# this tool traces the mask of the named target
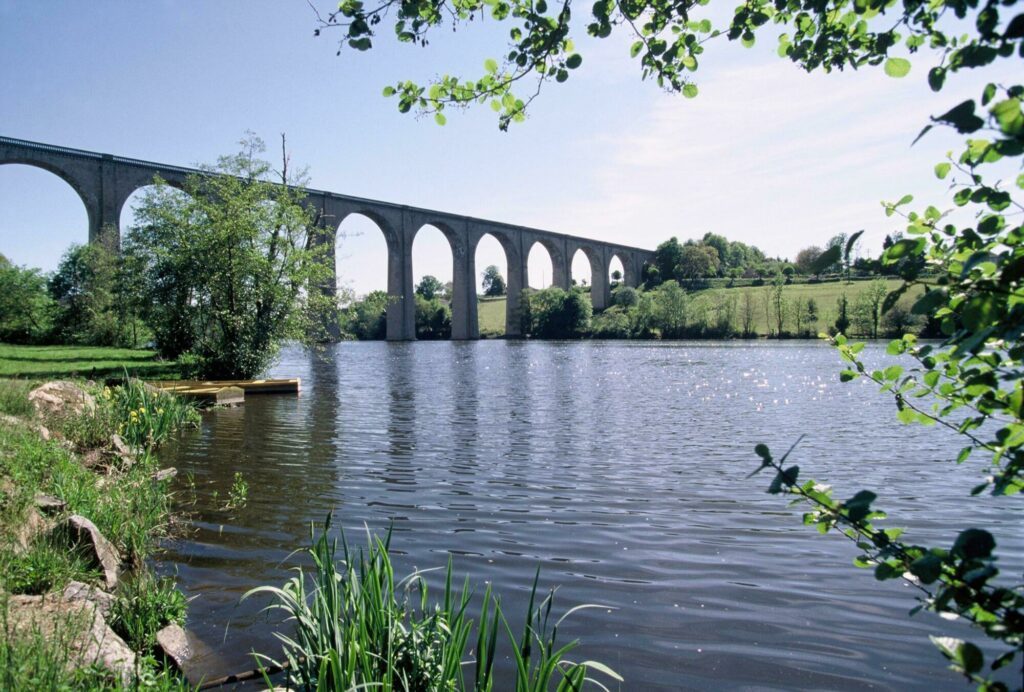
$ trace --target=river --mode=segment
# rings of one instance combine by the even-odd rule
[[[965,689],[926,637],[968,631],[926,613],[909,617],[915,590],[899,582],[876,583],[870,571],[853,568],[854,546],[837,535],[824,537],[801,523],[802,509],[765,492],[771,476],[745,477],[759,464],[752,448],[761,441],[780,454],[804,434],[791,459],[810,477],[833,484],[839,498],[869,487],[879,494],[878,506],[916,542],[951,545],[956,527],[983,526],[996,534],[1005,570],[1019,577],[1024,561],[1024,521],[1014,501],[967,497],[981,475],[982,455],[959,467],[952,462],[963,443],[947,430],[897,424],[894,403],[868,382],[839,383],[839,355],[825,344],[806,342],[483,342],[341,343],[313,355],[295,347],[285,351],[273,374],[303,378],[301,395],[250,396],[243,407],[206,412],[200,430],[185,435],[161,453],[162,463],[179,468],[178,497],[193,521],[190,532],[167,545],[159,569],[174,574],[191,602],[188,626],[212,648],[199,664],[212,676],[253,668],[249,650],[280,653],[260,601],[238,602],[242,593],[259,584],[283,584],[296,560],[292,552],[308,544],[309,527],[332,510],[352,544],[392,525],[397,573],[444,565],[452,553],[456,575],[493,583],[513,621],[519,620],[537,566],[543,588],[557,586],[556,611],[586,602],[610,607],[574,613],[563,632],[583,642],[575,657],[602,660],[626,678],[621,689]],[[236,471],[249,482],[248,503],[237,511],[223,508]],[[868,361],[885,361],[882,345],[867,349]]]

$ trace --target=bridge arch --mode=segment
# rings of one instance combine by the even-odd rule
[[[335,293],[344,305],[366,297],[370,292],[381,291],[391,296],[391,283],[389,279],[389,269],[392,255],[396,252],[397,238],[387,220],[369,209],[348,209],[344,210],[328,210],[321,215],[320,224],[325,230],[321,242],[329,247],[324,252],[324,261],[328,262],[332,270],[332,283]],[[378,330],[367,324],[361,325],[377,338],[385,338],[397,328],[392,324],[402,317],[391,317],[393,300],[389,300],[382,315],[383,326]]]
[[[592,265],[590,258],[582,247],[577,247],[573,253],[571,263],[571,280],[576,285],[589,287],[593,284]]]
[[[45,167],[28,164],[16,164],[4,161],[12,165],[0,165],[0,251],[13,263],[49,271],[57,268],[69,245],[87,243],[90,239],[89,232],[91,221],[88,206],[80,193],[68,180]],[[17,236],[28,241],[19,248],[9,241]]]
[[[531,245],[527,255],[527,276],[529,289],[544,289],[555,285],[554,279],[555,261],[552,251],[547,244],[539,240],[535,240]]]
[[[497,330],[480,318],[481,304],[477,297],[477,289],[482,290],[481,281],[487,266],[493,264],[497,266],[506,284],[504,322],[504,335],[508,338],[515,338],[521,334],[519,319],[519,308],[521,293],[524,286],[524,266],[515,239],[505,231],[493,228],[471,231],[469,253],[474,269],[469,285],[474,327],[474,339],[482,331],[493,333]]]
[[[72,207],[70,195],[62,194],[69,189],[81,205],[72,205],[85,212],[85,222],[80,238],[74,238],[71,242],[83,243],[95,240],[92,230],[99,222],[95,201],[89,192],[88,186],[72,172],[63,167],[47,161],[24,156],[20,157],[0,157],[0,174],[11,180],[22,179],[34,179],[44,186],[46,196],[66,197],[60,204],[61,209],[66,204],[68,208]],[[58,183],[53,178],[59,179],[62,183]],[[64,247],[56,255],[62,254]],[[46,214],[51,215],[49,209]]]
[[[451,228],[441,222],[421,224],[413,233],[411,255],[413,283],[414,288],[418,289],[424,277],[430,275],[437,279],[443,286],[450,287],[451,293],[439,296],[448,303],[451,311],[451,326],[465,321],[465,301],[454,301],[456,290],[454,279],[453,281],[456,251],[459,246],[459,239]],[[431,334],[432,338],[443,338],[443,331],[439,334]],[[447,338],[453,338],[450,331]],[[417,339],[421,336],[418,332]]]

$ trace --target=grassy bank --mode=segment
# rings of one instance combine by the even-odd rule
[[[37,379],[60,377],[78,377],[90,379],[121,375],[127,370],[130,375],[154,379],[172,379],[179,376],[177,363],[158,360],[156,352],[145,350],[67,346],[29,346],[0,344],[0,378],[25,377]]]
[[[854,305],[859,295],[868,289],[869,281],[842,282],[837,281],[818,283],[795,283],[784,288],[784,300],[805,302],[812,298],[817,304],[819,318],[816,331],[826,331],[828,326],[834,323],[837,315],[837,301],[842,294],[846,295],[850,305]],[[731,288],[710,288],[690,292],[693,300],[705,300],[713,304],[721,297],[736,298],[738,308],[742,307],[745,297],[749,294],[754,306],[754,329],[758,337],[766,337],[769,332],[764,303],[766,286],[742,286]],[[481,298],[478,303],[478,321],[482,337],[503,337],[505,330],[506,297],[492,298]],[[919,294],[921,288],[908,292],[900,302],[909,306]],[[901,280],[890,279],[886,281],[888,290],[893,290],[901,286]]]
[[[478,324],[481,337],[488,338],[499,337],[505,335],[506,303],[506,297],[498,297],[480,298],[477,305],[478,315]]]
[[[155,475],[159,467],[152,448],[174,431],[195,422],[196,414],[190,407],[169,396],[149,392],[137,381],[116,389],[88,388],[96,403],[78,413],[37,414],[28,401],[30,385],[20,380],[0,380],[0,521],[0,689],[120,689],[127,683],[96,664],[69,671],[67,642],[82,626],[73,610],[59,610],[50,630],[9,626],[14,616],[8,605],[19,596],[46,595],[46,601],[60,601],[63,589],[72,581],[83,582],[99,592],[112,589],[106,622],[137,655],[135,675],[140,686],[177,690],[183,682],[157,666],[151,654],[159,627],[184,618],[185,600],[169,583],[152,577],[145,562],[170,527],[170,498],[166,480]],[[90,520],[115,550],[123,572],[113,588],[108,574],[72,534],[69,518],[76,515]],[[111,440],[117,432],[131,450],[117,452]]]

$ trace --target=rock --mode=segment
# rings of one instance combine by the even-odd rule
[[[6,414],[0,414],[0,422],[15,427],[24,427],[36,431],[44,441],[49,441],[53,434],[44,426],[38,423]]]
[[[114,595],[110,594],[90,585],[80,582],[72,581],[65,588],[61,597],[66,601],[71,602],[86,602],[94,604],[104,617],[108,617],[113,606],[115,599]]]
[[[67,506],[66,502],[53,496],[39,493],[35,496],[34,501],[35,507],[44,513],[51,516],[64,510]]]
[[[120,456],[132,456],[132,450],[119,434],[112,435],[110,440],[114,453]]]
[[[15,633],[30,637],[37,632],[49,642],[59,644],[68,670],[74,670],[96,664],[112,672],[128,688],[134,677],[135,655],[128,646],[107,624],[97,604],[83,600],[71,601],[51,596],[11,596],[8,601],[8,625]]]
[[[91,413],[95,411],[96,404],[94,397],[77,385],[68,381],[53,381],[44,384],[30,392],[28,398],[38,413],[51,416],[59,416],[72,414]]]
[[[168,468],[159,470],[152,475],[152,480],[155,482],[161,482],[173,478],[177,475],[177,470],[173,466]]]
[[[22,553],[27,551],[33,541],[40,535],[48,532],[51,528],[50,524],[42,514],[34,507],[29,509],[24,520],[15,528],[15,543],[14,547],[17,553]]]
[[[111,436],[111,444],[114,455],[120,459],[123,469],[127,469],[136,463],[136,457],[130,447],[119,434],[115,434]]]
[[[185,673],[185,667],[188,661],[192,656],[192,651],[189,639],[185,630],[177,624],[171,624],[156,633],[158,659],[162,657],[180,672]]]
[[[72,515],[66,520],[64,527],[72,544],[86,548],[90,560],[103,571],[105,584],[108,590],[113,590],[117,585],[120,572],[121,560],[117,550],[102,534],[90,520],[80,515]]]

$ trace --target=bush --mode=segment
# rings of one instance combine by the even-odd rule
[[[439,298],[428,299],[418,293],[415,295],[416,307],[416,338],[424,340],[450,339],[451,335],[451,311],[448,305]]]
[[[592,333],[595,338],[614,339],[625,339],[630,338],[632,330],[630,317],[623,307],[616,305],[593,317],[592,322]]]
[[[523,290],[522,309],[523,330],[525,334],[544,339],[570,339],[583,337],[589,333],[592,314],[592,305],[587,294],[577,290],[565,291],[556,287],[536,291]]]

